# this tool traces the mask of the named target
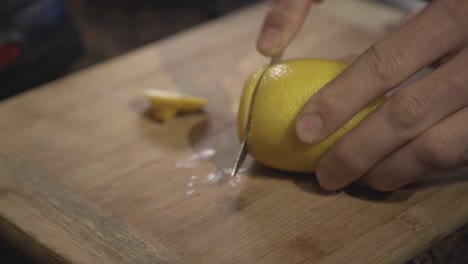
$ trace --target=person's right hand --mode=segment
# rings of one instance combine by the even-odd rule
[[[260,53],[266,56],[273,56],[277,54],[287,47],[287,46],[294,38],[301,27],[312,3],[318,3],[323,1],[321,0],[273,0],[271,9],[266,16],[257,42],[257,48]]]

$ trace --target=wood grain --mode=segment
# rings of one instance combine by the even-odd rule
[[[107,228],[119,230],[148,246],[147,256],[167,252],[163,245],[189,263],[399,263],[407,261],[468,221],[467,171],[463,170],[438,177],[432,181],[384,196],[353,188],[340,193],[323,193],[314,181],[313,175],[301,175],[278,172],[259,166],[248,160],[245,170],[235,180],[224,182],[220,179],[232,164],[239,146],[235,129],[235,115],[242,85],[247,75],[269,61],[256,53],[254,41],[267,5],[257,5],[154,44],[98,66],[47,85],[0,104],[0,142],[2,157],[1,190],[16,189],[13,196],[3,195],[0,215],[30,240],[37,241],[49,252],[56,252],[59,259],[74,263],[84,263],[96,257],[111,258],[107,250],[124,254],[123,247],[102,240],[76,244],[84,239],[76,231],[88,226],[77,217],[73,217],[71,231],[63,226],[79,207],[89,217],[109,218],[103,209],[119,219],[119,226],[110,220],[84,230],[109,233]],[[330,0],[324,5],[313,9],[304,29],[286,53],[287,57],[314,57],[337,58],[362,51],[387,33],[388,24],[397,22],[402,13],[369,1]],[[209,98],[205,113],[183,116],[164,124],[153,121],[146,115],[150,107],[141,94],[147,88],[175,90]],[[66,193],[70,193],[70,210],[53,210],[54,202],[61,201]],[[41,172],[46,183],[38,184],[34,171]],[[35,196],[45,206],[35,206]],[[18,181],[13,176],[17,173],[22,175]],[[23,200],[23,192],[31,199]],[[53,240],[48,233],[60,238]],[[52,232],[47,225],[56,226]]]
[[[35,258],[47,263],[182,263],[178,258],[161,245],[143,240],[136,230],[126,223],[83,198],[69,191],[68,188],[52,179],[36,168],[31,162],[21,161],[0,153],[0,209],[0,231],[3,236]]]

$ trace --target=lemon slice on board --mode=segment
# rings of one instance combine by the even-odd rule
[[[180,113],[189,113],[201,111],[206,104],[207,103],[207,99],[184,94],[176,92],[159,90],[153,89],[149,89],[144,92],[144,95],[150,100],[152,107],[152,113],[155,118],[160,121],[164,122],[170,120]]]

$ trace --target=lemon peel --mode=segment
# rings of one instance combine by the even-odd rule
[[[346,69],[348,65],[333,61],[318,59],[294,59],[280,62],[268,68],[264,67],[253,73],[247,80],[243,90],[239,107],[237,123],[239,140],[242,140],[245,126],[246,126],[250,103],[254,88],[262,73],[266,71],[259,85],[254,104],[251,130],[247,142],[249,152],[255,159],[259,163],[279,170],[295,172],[314,172],[320,158],[345,134],[355,127],[382,103],[383,97],[376,100],[363,109],[338,130],[320,142],[313,144],[307,144],[300,141],[295,132],[295,124],[297,116],[309,99],[328,83]]]

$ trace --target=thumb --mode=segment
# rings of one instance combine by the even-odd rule
[[[271,9],[267,14],[264,20],[263,24],[257,43],[257,48],[260,53],[266,56],[274,56],[286,47],[293,39],[300,29],[308,13],[311,4],[320,2],[323,0],[273,0]]]

